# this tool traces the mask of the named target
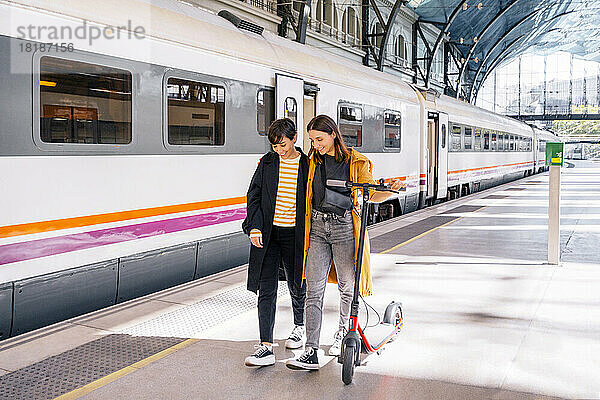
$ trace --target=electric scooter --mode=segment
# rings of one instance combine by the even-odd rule
[[[359,306],[359,292],[365,236],[367,221],[367,210],[370,194],[370,189],[399,193],[386,186],[382,178],[377,185],[366,183],[356,183],[347,181],[331,180],[326,181],[327,186],[349,188],[353,190],[362,189],[361,226],[356,264],[356,268],[353,297],[349,319],[349,330],[343,339],[338,362],[342,364],[342,381],[347,385],[352,383],[355,366],[360,366],[360,356],[361,352],[368,354],[376,352],[380,353],[385,344],[393,340],[403,324],[402,303],[393,301],[386,308],[383,319],[376,325],[362,329],[358,322]]]

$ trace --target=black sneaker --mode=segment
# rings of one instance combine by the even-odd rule
[[[254,345],[258,349],[250,356],[245,359],[245,366],[266,366],[275,364],[275,357],[272,350],[272,347],[269,347],[264,344]]]
[[[291,369],[296,370],[319,370],[319,364],[317,354],[317,349],[308,346],[300,357],[286,361],[286,366]]]

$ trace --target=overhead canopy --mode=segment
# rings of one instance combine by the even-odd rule
[[[433,23],[448,34],[452,45],[460,51],[465,62],[460,68],[461,83],[457,95],[472,101],[478,89],[489,72],[499,65],[512,59],[527,51],[542,54],[559,51],[567,51],[583,58],[600,62],[600,0],[410,0],[407,5],[415,10],[421,20]]]

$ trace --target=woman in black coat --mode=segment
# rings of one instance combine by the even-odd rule
[[[304,249],[304,240],[306,184],[308,173],[308,159],[301,149],[294,147],[297,136],[295,125],[289,118],[275,120],[269,128],[268,137],[274,149],[262,157],[252,179],[247,195],[247,216],[242,225],[244,232],[249,235],[252,243],[249,260],[247,289],[258,294],[258,315],[261,342],[254,354],[245,359],[245,364],[249,366],[273,365],[275,361],[272,346],[277,294],[280,266],[285,275],[292,300],[295,327],[286,342],[287,348],[300,348],[304,342],[304,307],[306,288],[301,284]]]

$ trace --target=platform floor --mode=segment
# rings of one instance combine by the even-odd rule
[[[298,353],[284,349],[284,341],[292,327],[291,306],[285,287],[280,287],[275,335],[279,346],[275,348],[277,365],[256,369],[243,366],[243,359],[252,352],[258,336],[255,296],[244,289],[245,271],[244,267],[141,298],[8,340],[0,343],[0,398],[24,398],[143,399],[315,399],[491,399],[600,398],[600,163],[577,162],[575,168],[563,168],[561,266],[546,265],[547,175],[539,175],[413,213],[370,229],[375,294],[367,301],[381,311],[390,300],[400,300],[404,306],[405,325],[395,342],[388,345],[382,354],[364,358],[352,384],[345,387],[340,379],[341,367],[332,357],[320,356],[322,367],[318,372],[290,371],[283,362]],[[321,348],[327,351],[337,324],[338,295],[335,285],[327,286]]]

